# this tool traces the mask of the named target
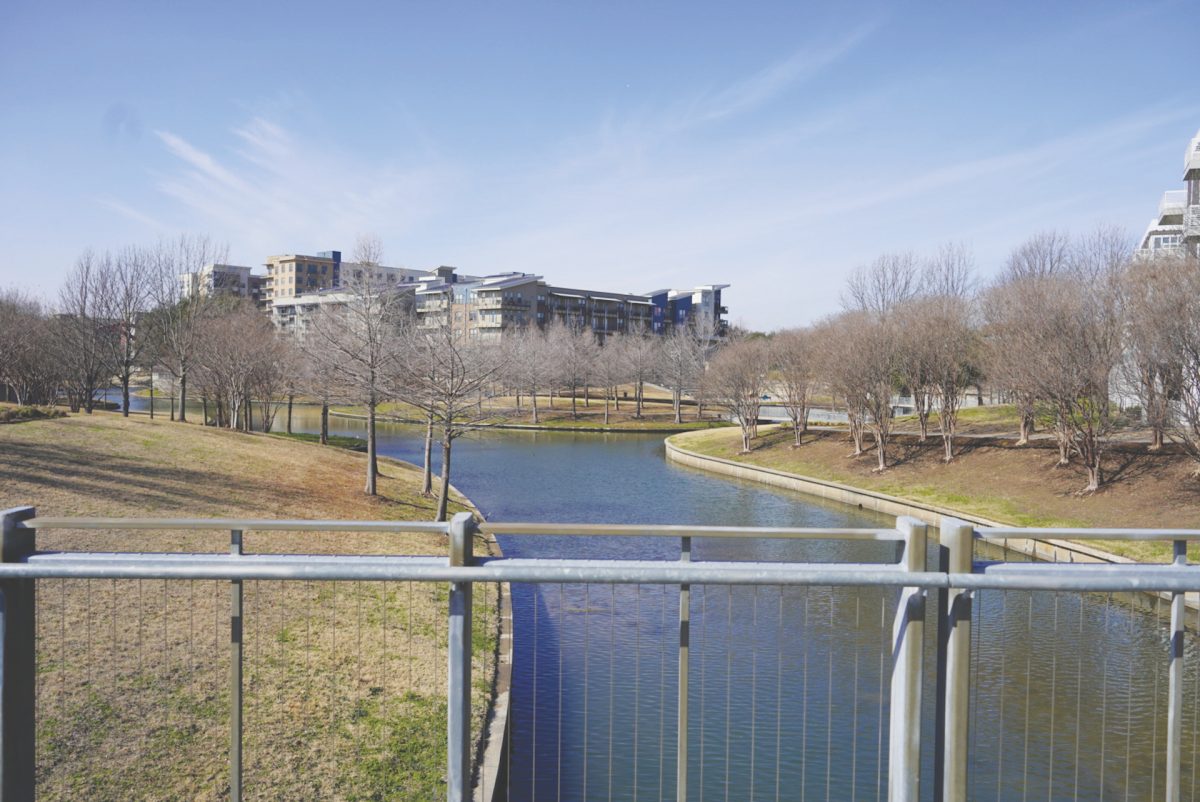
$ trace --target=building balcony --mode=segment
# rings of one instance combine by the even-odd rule
[[[1193,205],[1188,207],[1185,211],[1183,219],[1183,236],[1185,241],[1192,242],[1200,241],[1200,205]]]
[[[444,300],[439,300],[435,301],[425,301],[417,303],[416,308],[418,312],[428,312],[443,311],[448,308],[448,302]]]
[[[523,310],[531,308],[529,302],[513,299],[489,298],[482,298],[476,304],[477,308],[482,309],[508,309]]]

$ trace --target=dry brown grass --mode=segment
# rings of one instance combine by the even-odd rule
[[[374,583],[247,582],[245,588],[245,775],[247,799],[426,799],[444,795],[446,587],[442,584]],[[230,583],[203,581],[46,580],[39,583],[38,777],[40,799],[221,799],[227,794]],[[0,427],[0,505],[35,504],[41,515],[402,519],[431,519],[435,502],[415,493],[417,474],[402,465],[386,464],[377,500],[362,495],[363,456],[341,450],[166,422],[101,414]],[[443,538],[414,534],[246,533],[247,552],[444,554]],[[228,535],[223,533],[78,531],[40,533],[38,548],[76,550],[225,551]],[[498,588],[490,586],[476,590],[475,711],[481,724],[493,669]]]

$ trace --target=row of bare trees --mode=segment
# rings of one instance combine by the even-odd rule
[[[1060,465],[1077,461],[1088,476],[1084,492],[1094,491],[1104,482],[1103,459],[1120,419],[1118,400],[1136,405],[1150,432],[1152,450],[1171,438],[1200,461],[1200,263],[1180,252],[1134,259],[1128,240],[1120,231],[1103,227],[1076,238],[1056,231],[1038,234],[1015,249],[998,275],[984,286],[976,285],[972,255],[960,246],[948,245],[926,259],[908,253],[884,255],[851,275],[843,297],[843,310],[810,326],[732,344],[710,362],[704,381],[705,392],[743,422],[743,448],[749,450],[761,397],[770,394],[792,420],[797,446],[807,429],[808,410],[815,394],[828,399],[846,414],[854,455],[864,454],[870,433],[879,471],[887,468],[897,406],[912,407],[919,440],[926,441],[935,416],[946,462],[955,458],[959,408],[969,392],[985,383],[991,393],[1013,403],[1019,412],[1019,444],[1027,443],[1037,426],[1051,432],[1058,446]]]

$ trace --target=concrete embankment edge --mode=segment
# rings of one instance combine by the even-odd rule
[[[935,528],[934,535],[943,517],[953,517],[983,528],[1007,525],[948,508],[925,504],[851,486],[696,453],[680,446],[678,441],[686,441],[686,434],[666,438],[665,443],[667,459],[698,469],[795,491],[891,516],[910,516],[920,519]],[[1128,563],[1136,561],[1081,544],[1055,539],[1039,540],[1016,538],[1004,538],[990,541],[1001,547],[1028,555],[1035,559],[1055,562]]]
[[[495,669],[491,682],[491,706],[484,720],[482,730],[474,745],[474,769],[472,798],[474,802],[504,802],[507,798],[507,774],[511,701],[511,693],[514,647],[511,588],[509,582],[501,583],[497,613]],[[469,509],[480,522],[486,521],[483,514],[467,496],[451,484],[452,497]],[[410,471],[420,471],[420,468],[402,460],[380,456],[379,462]],[[494,536],[488,535],[485,543],[490,556],[504,556]]]

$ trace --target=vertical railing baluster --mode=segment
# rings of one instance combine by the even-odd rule
[[[940,782],[941,799],[947,802],[963,802],[967,796],[967,777],[970,683],[970,661],[972,598],[970,591],[950,588],[945,596],[939,626],[943,655],[940,682],[943,688],[942,718],[938,725],[941,731],[938,741],[942,751],[938,761],[942,772]],[[971,573],[973,566],[974,533],[972,526],[958,519],[943,517],[940,526],[939,541],[945,555],[944,570],[951,574]]]
[[[690,647],[690,584],[680,584],[678,667],[677,740],[677,802],[687,802],[688,745],[688,710]],[[691,537],[685,535],[681,540],[681,562],[691,562]]]
[[[35,795],[36,771],[36,707],[36,588],[34,579],[11,579],[0,581],[0,716],[0,800],[33,800]],[[2,535],[0,542],[0,561],[7,563],[22,561],[36,550],[36,537],[34,529],[22,527],[20,523],[35,518],[35,508],[26,506],[0,511]]]
[[[471,690],[472,583],[468,581],[451,583],[449,602],[448,639],[448,651],[447,794],[448,802],[465,802],[471,797],[471,748],[470,694]],[[473,516],[465,512],[456,514],[452,519],[448,529],[450,545],[449,564],[453,566],[466,566],[472,563],[473,543],[476,526]]]
[[[918,802],[920,786],[920,736],[925,604],[924,588],[910,586],[902,588],[893,628],[893,665],[892,669],[889,744],[889,802]],[[913,517],[899,517],[896,526],[904,536],[903,547],[899,565],[905,572],[922,572],[926,562],[926,525]]]
[[[1181,752],[1183,705],[1185,625],[1185,594],[1180,592],[1172,594],[1168,711],[1166,749],[1166,798],[1168,802],[1178,802],[1181,796]],[[1187,540],[1175,540],[1174,545],[1174,565],[1182,566],[1187,564]]]
[[[242,746],[243,706],[243,580],[234,579],[230,584],[231,617],[230,615],[230,771],[229,783],[231,802],[240,802],[242,798],[243,762]],[[237,557],[243,555],[243,531],[231,529],[230,554]]]

